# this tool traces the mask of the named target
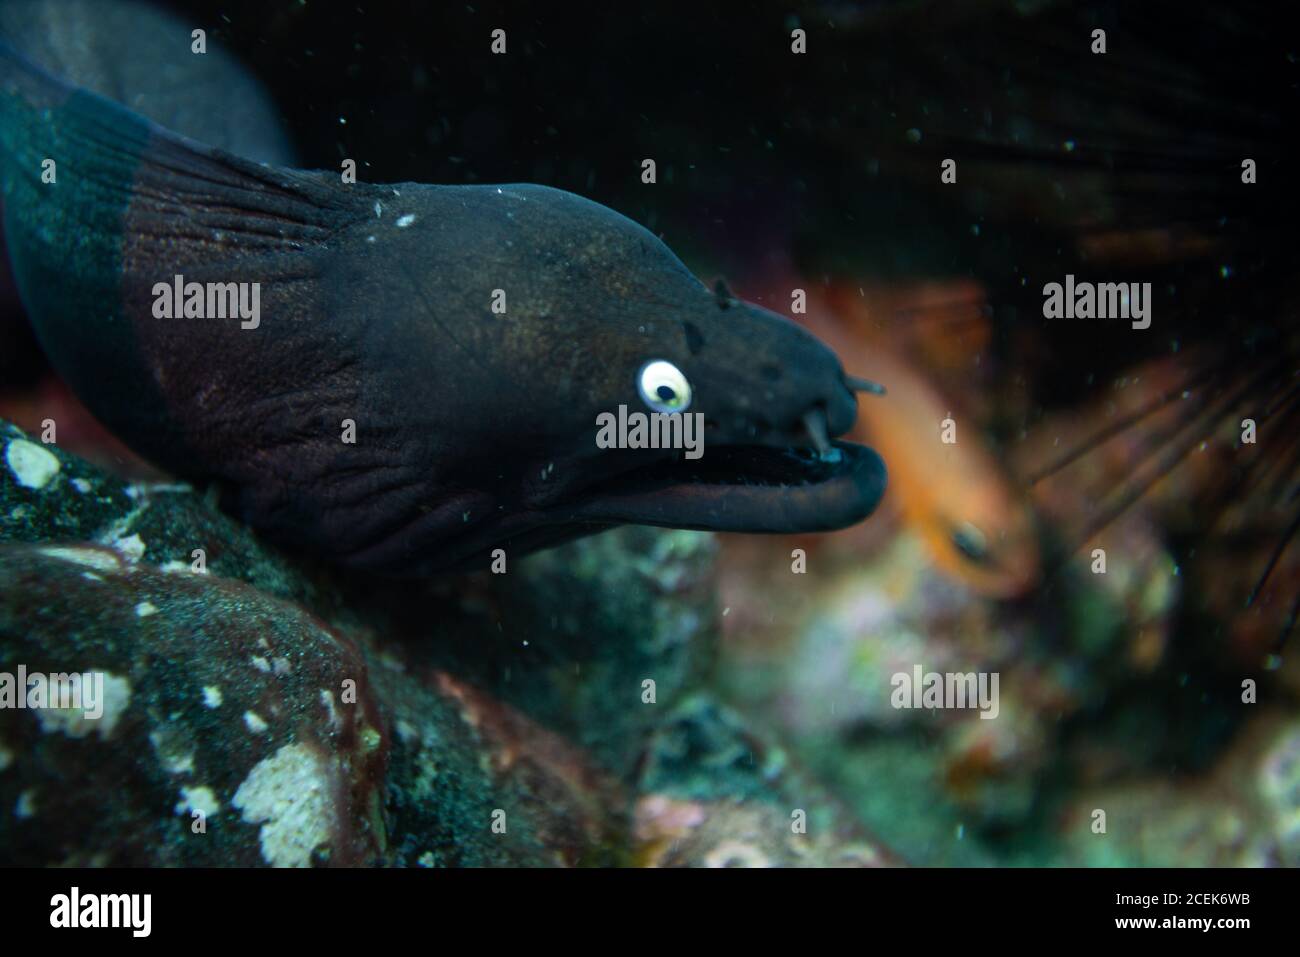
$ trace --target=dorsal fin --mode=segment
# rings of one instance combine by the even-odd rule
[[[154,286],[180,274],[197,281],[267,283],[264,307],[276,296],[310,309],[310,287],[323,252],[340,230],[369,216],[380,187],[343,184],[337,175],[301,172],[261,165],[178,136],[114,102],[61,82],[0,42],[0,169],[4,192],[5,237],[22,300],[45,351],[62,376],[121,434],[141,435],[156,427],[148,415],[165,404],[159,399],[126,404],[119,399],[154,387],[162,351],[188,349],[191,363],[203,363],[221,335],[218,325],[136,324],[148,312]],[[223,349],[252,341],[227,337]]]
[[[221,244],[223,236],[261,248],[277,245],[298,246],[323,240],[344,224],[365,218],[373,188],[361,184],[345,187],[331,174],[287,170],[255,163],[179,136],[103,97],[65,84],[41,70],[8,44],[0,42],[0,139],[7,224],[24,240],[67,244],[77,232],[100,232],[114,220],[160,236],[173,250],[178,241]],[[54,183],[43,181],[48,159],[54,161]]]

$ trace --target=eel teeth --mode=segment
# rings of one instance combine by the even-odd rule
[[[819,407],[805,413],[802,420],[809,437],[814,447],[819,454],[824,456],[830,452],[832,448],[828,433],[827,420],[825,411]]]

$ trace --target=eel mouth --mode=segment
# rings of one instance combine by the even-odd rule
[[[615,475],[585,490],[581,502],[565,510],[567,521],[640,524],[679,528],[750,533],[788,533],[830,531],[853,525],[874,512],[888,483],[885,465],[875,450],[852,442],[818,441],[823,450],[757,445],[713,445],[700,459],[691,460],[681,456]]]

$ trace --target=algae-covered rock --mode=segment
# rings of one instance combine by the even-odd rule
[[[830,825],[814,821],[809,832],[796,831],[798,808],[787,813],[773,804],[735,799],[698,801],[651,793],[638,802],[635,813],[636,863],[649,867],[875,867],[896,864],[878,845],[869,841],[842,814]]]
[[[127,485],[53,445],[43,443],[11,424],[0,420],[0,541],[50,542],[91,540],[130,514],[136,505]]]
[[[395,865],[442,866],[569,866],[619,863],[630,799],[610,776],[598,769],[585,752],[511,707],[444,672],[411,673],[404,664],[390,659],[375,667],[376,686],[392,719],[392,750],[388,789],[388,810],[393,843],[391,860]]]
[[[303,600],[315,593],[308,574],[265,545],[246,527],[214,508],[205,498],[187,485],[172,483],[130,483],[97,468],[0,420],[0,542],[73,543],[93,542],[112,547],[128,559],[170,568],[194,570],[246,581],[268,594]]]
[[[386,738],[361,656],[352,644],[300,610],[239,582],[131,563],[111,549],[92,546],[0,545],[0,692],[17,696],[0,713],[0,747],[7,756],[0,774],[0,858],[11,864],[196,865],[272,865],[353,864],[376,861],[384,847],[381,807]],[[80,699],[68,696],[58,703],[34,697],[42,684],[31,676],[81,675]]]
[[[706,680],[716,641],[712,573],[715,544],[707,534],[627,528],[574,542],[509,564],[504,574],[480,574],[422,592],[417,604],[384,587],[351,601],[338,621],[355,626],[376,658],[372,671],[394,725],[389,791],[394,832],[406,836],[394,850],[395,862],[431,864],[625,864],[633,858],[628,842],[636,780],[659,727]],[[505,832],[488,828],[495,811],[504,816]]]
[[[785,750],[749,726],[739,714],[705,691],[682,700],[655,734],[643,765],[634,817],[635,862],[645,866],[760,867],[779,866],[888,866],[901,862],[854,819],[848,810],[807,773],[793,764]]]
[[[510,562],[503,574],[482,573],[454,581],[441,596],[426,593],[416,605],[410,601],[411,585],[384,589],[350,602],[350,620],[381,627],[389,636],[402,636],[406,655],[421,666],[458,674],[587,750],[598,764],[629,784],[653,731],[671,708],[707,679],[717,643],[717,621],[713,573],[716,546],[711,535],[643,528],[622,528]]]
[[[535,666],[514,669],[509,680],[494,683],[497,691],[591,751],[597,759],[626,780],[638,764],[650,733],[664,723],[664,714],[705,680],[714,661],[718,633],[714,572],[716,543],[708,533],[635,528],[620,529],[531,557],[522,563],[521,582],[502,597],[502,629],[541,651]]]
[[[0,709],[0,809],[0,859],[17,864],[275,865],[301,866],[327,864],[546,865],[608,862],[628,804],[579,748],[447,673],[410,671],[391,653],[367,652],[379,662],[372,673],[356,643],[296,607],[234,581],[132,563],[106,546],[0,546],[0,673],[11,675],[101,674],[104,692],[78,709]]]
[[[790,772],[780,748],[769,748],[707,693],[718,635],[712,535],[628,527],[510,561],[500,572],[394,585],[283,554],[187,485],[126,482],[0,422],[6,457],[0,476],[0,672],[102,673],[109,710],[90,721],[70,711],[0,709],[0,859],[13,863],[473,866],[734,863],[726,849],[743,845],[772,863],[875,863],[887,856],[818,791]],[[669,839],[655,807],[693,807],[688,833]],[[808,820],[792,830],[792,812]]]

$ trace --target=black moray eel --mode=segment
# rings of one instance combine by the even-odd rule
[[[6,236],[23,301],[51,362],[95,415],[139,453],[180,476],[221,483],[232,511],[274,538],[353,566],[401,576],[477,564],[497,546],[515,554],[623,523],[745,532],[821,531],[849,526],[873,512],[886,486],[885,466],[872,449],[836,440],[856,418],[856,382],[823,344],[789,320],[705,287],[657,237],[617,212],[567,192],[535,185],[462,186],[348,184],[337,174],[266,166],[176,135],[112,101],[63,83],[6,44],[0,47],[0,128]],[[619,408],[703,413],[705,454],[693,460],[672,449],[604,449],[597,447],[597,416]],[[259,319],[160,317],[157,290],[183,282],[258,284]],[[57,182],[42,181],[45,159],[56,160]]]

